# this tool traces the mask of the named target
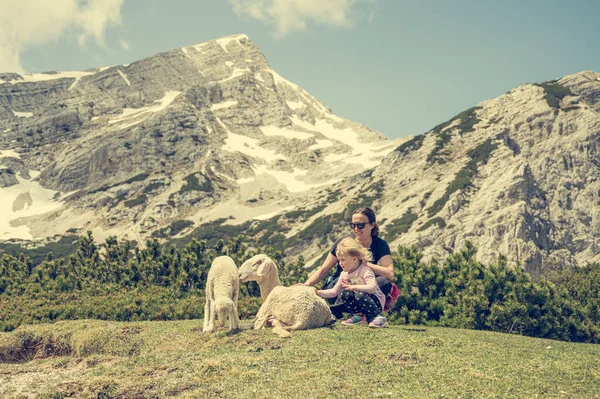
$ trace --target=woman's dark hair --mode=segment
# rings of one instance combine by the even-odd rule
[[[379,228],[376,223],[376,218],[375,214],[373,210],[367,207],[362,207],[364,208],[359,208],[354,211],[353,214],[361,214],[367,217],[369,221],[369,223],[373,224],[374,227],[371,231],[371,236],[374,237],[378,236],[379,232]]]

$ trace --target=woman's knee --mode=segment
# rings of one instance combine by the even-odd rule
[[[387,296],[391,289],[391,282],[387,280],[384,276],[377,276],[376,279],[377,283],[383,294]]]

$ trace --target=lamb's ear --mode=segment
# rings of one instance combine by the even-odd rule
[[[261,264],[257,270],[257,275],[259,276],[263,276],[272,272],[272,269],[276,267],[273,262],[273,261],[268,258],[264,259]]]

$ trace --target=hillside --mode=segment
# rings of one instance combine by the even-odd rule
[[[18,256],[20,247],[38,247],[36,260],[47,250],[67,254],[69,237],[91,231],[100,242],[111,236],[137,242],[140,247],[151,237],[180,247],[194,238],[214,242],[243,235],[248,245],[280,247],[289,262],[302,260],[309,269],[317,263],[336,238],[348,232],[346,223],[355,207],[371,206],[377,213],[382,232],[393,248],[415,246],[427,259],[442,259],[462,248],[468,240],[475,245],[479,262],[492,263],[501,255],[536,278],[558,269],[600,261],[600,199],[598,135],[600,131],[600,73],[585,71],[547,82],[521,85],[496,98],[484,101],[422,134],[393,141],[359,123],[338,116],[315,97],[274,71],[257,45],[245,35],[234,35],[154,55],[134,63],[76,72],[56,72],[41,74],[0,74],[0,247]]]
[[[487,264],[499,255],[507,256],[509,261],[520,264],[534,277],[557,269],[599,261],[600,249],[597,244],[600,222],[599,193],[600,162],[598,143],[600,128],[600,74],[586,71],[549,82],[521,85],[496,98],[481,103],[404,144],[383,160],[370,178],[384,188],[381,197],[374,202],[380,217],[386,219],[384,226],[388,237],[395,245],[416,246],[429,258],[443,258],[470,240],[478,249],[477,259]]]
[[[600,345],[576,344],[497,333],[443,328],[396,326],[382,330],[336,325],[332,327],[296,332],[291,339],[284,340],[268,331],[243,330],[237,333],[222,331],[208,337],[201,333],[202,320],[123,323],[84,320],[57,323],[53,325],[24,326],[13,332],[0,334],[0,396],[7,398],[27,397],[36,398],[130,398],[167,397],[198,398],[307,397],[482,398],[600,398],[600,370],[597,360],[600,355]]]
[[[75,72],[53,72],[38,74],[0,74],[0,241],[15,240],[46,242],[73,232],[93,231],[95,237],[102,240],[111,235],[141,242],[150,236],[166,239],[188,234],[196,227],[224,218],[234,225],[251,220],[267,219],[283,211],[307,205],[306,194],[316,188],[327,188],[343,179],[373,167],[403,140],[392,141],[360,124],[337,116],[317,99],[273,70],[257,45],[245,35],[233,35],[154,55],[132,63]]]

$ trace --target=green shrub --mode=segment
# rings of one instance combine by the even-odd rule
[[[35,268],[25,256],[14,257],[5,253],[0,255],[0,331],[11,331],[24,324],[51,323],[62,320],[91,319],[126,321],[195,319],[203,317],[204,293],[207,273],[215,256],[228,254],[237,265],[258,252],[264,252],[278,263],[282,283],[287,286],[306,280],[307,275],[302,257],[295,263],[283,261],[281,250],[262,247],[251,250],[243,242],[247,239],[241,236],[229,241],[218,241],[213,247],[202,241],[193,240],[181,248],[163,247],[155,240],[148,240],[144,249],[135,248],[128,240],[120,242],[111,236],[103,244],[96,244],[90,234],[79,237],[77,251],[66,259],[49,257]],[[591,264],[581,268],[556,271],[546,279],[535,281],[521,268],[509,266],[505,257],[487,266],[475,261],[476,249],[468,242],[463,249],[452,254],[443,261],[422,262],[423,256],[414,248],[399,248],[392,253],[395,269],[395,282],[403,291],[389,315],[390,322],[479,329],[570,341],[600,343],[600,264]],[[65,335],[60,335],[60,325],[48,327],[52,334],[30,334],[26,332],[5,336],[10,341],[0,341],[0,361],[18,361],[64,353],[97,353],[125,357],[139,348],[131,331],[121,335],[118,327],[109,334],[101,329],[89,328],[90,338],[75,342]],[[256,283],[242,283],[240,287],[240,315],[246,318],[255,314],[261,303]],[[110,340],[131,339],[114,347],[125,348],[127,352],[115,352]]]
[[[383,237],[384,237],[386,241],[392,241],[400,235],[407,232],[418,217],[418,215],[413,213],[409,211],[403,215],[399,218],[394,220],[388,224],[385,225],[384,233]]]
[[[426,136],[423,133],[422,135],[418,135],[413,138],[410,140],[402,144],[393,151],[400,153],[402,155],[408,154],[410,152],[414,151],[418,151],[421,147],[424,141]]]
[[[556,81],[548,81],[550,82],[545,82],[535,85],[543,88],[545,93],[544,97],[551,108],[559,108],[561,100],[566,96],[573,96],[573,94],[568,87],[563,86]]]
[[[177,220],[172,222],[169,226],[153,232],[151,237],[160,238],[165,238],[176,235],[182,231],[186,228],[194,224],[192,221],[186,220]]]
[[[600,292],[600,264],[589,265],[584,271],[574,270],[557,271],[552,281],[547,280],[535,281],[521,268],[509,266],[505,257],[500,257],[496,263],[485,266],[475,260],[476,249],[468,242],[465,248],[451,255],[442,263],[435,261],[425,263],[421,261],[422,255],[414,248],[399,248],[393,255],[396,272],[395,282],[403,291],[389,316],[390,322],[487,330],[545,338],[581,342],[600,343],[600,326],[598,322],[598,311]]]
[[[436,218],[431,219],[418,228],[417,231],[423,231],[435,224],[436,224],[441,228],[445,228],[446,226],[444,219],[440,217],[436,217]]]
[[[56,258],[65,258],[74,253],[78,249],[77,236],[70,234],[67,235],[62,236],[55,242],[50,242],[40,247],[30,248],[24,247],[16,243],[12,243],[9,241],[0,243],[0,259],[2,256],[2,251],[17,258],[22,254],[30,261],[33,266],[36,266],[45,260],[50,252]]]
[[[97,189],[89,191],[88,194],[93,194],[99,192],[103,192],[115,187],[126,184],[130,184],[134,182],[137,182],[146,180],[149,176],[149,174],[145,173],[141,173],[125,181],[106,186],[103,186]]]
[[[204,176],[200,174],[203,178],[202,184],[200,184],[196,172],[195,174],[191,174],[185,177],[184,180],[187,183],[180,189],[179,193],[184,193],[190,191],[194,191],[211,192],[213,189],[211,180]]]
[[[452,194],[457,191],[464,191],[473,185],[473,179],[477,174],[477,170],[480,165],[486,164],[491,154],[497,147],[497,145],[491,141],[491,138],[488,139],[467,153],[467,155],[470,159],[465,167],[462,168],[457,174],[455,178],[447,187],[442,197],[435,201],[433,205],[427,209],[428,215],[431,217],[440,211],[449,199]]]
[[[126,201],[125,200],[124,205],[129,208],[144,204],[147,200],[147,196],[144,194],[143,194],[132,200]]]
[[[436,136],[436,144],[434,148],[427,158],[427,162],[433,162],[444,163],[445,161],[443,157],[446,155],[443,150],[452,137],[450,133],[446,129],[457,120],[461,121],[453,128],[459,131],[461,135],[473,131],[476,124],[481,121],[476,116],[476,111],[483,107],[473,107],[460,113],[448,121],[436,126],[431,132]]]
[[[144,188],[143,192],[147,194],[152,192],[164,186],[166,184],[162,182],[153,182]]]

